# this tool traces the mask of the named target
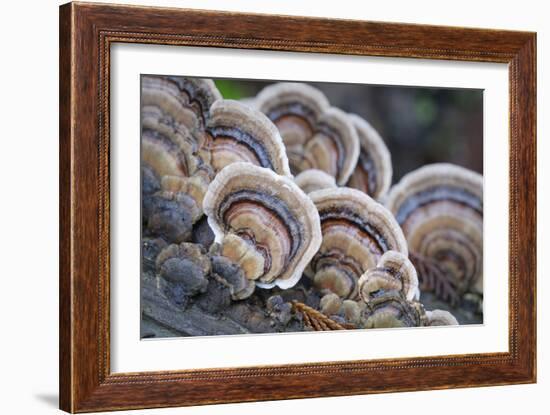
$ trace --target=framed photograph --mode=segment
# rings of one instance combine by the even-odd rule
[[[527,383],[536,382],[536,107],[536,34],[524,32],[97,4],[69,3],[60,7],[60,407],[69,413]]]

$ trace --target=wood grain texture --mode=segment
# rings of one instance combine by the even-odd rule
[[[536,138],[536,37],[533,33],[357,21],[275,16],[77,3],[70,3],[60,8],[60,407],[69,412],[158,407],[402,391],[534,382],[536,378],[536,285]],[[509,63],[510,72],[510,313],[509,352],[471,355],[304,364],[258,367],[119,374],[110,372],[109,311],[109,73],[110,45],[116,42],[161,44],[274,50]]]
[[[59,203],[59,227],[60,249],[59,267],[60,271],[59,296],[59,329],[60,337],[59,342],[60,356],[59,363],[60,383],[59,387],[60,391],[59,403],[61,408],[68,410],[73,409],[72,387],[73,383],[71,362],[72,362],[72,316],[71,260],[72,247],[70,234],[71,216],[71,153],[72,129],[71,123],[73,118],[71,104],[73,100],[71,84],[73,78],[71,69],[72,41],[72,22],[70,8],[66,7],[60,9],[60,36],[59,43],[60,47],[59,56],[60,61],[59,70],[60,83],[59,88],[59,97],[60,107],[59,120],[60,142],[59,170],[60,174],[59,179],[60,196]]]

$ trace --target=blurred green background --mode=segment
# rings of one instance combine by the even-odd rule
[[[398,181],[404,174],[426,164],[438,162],[450,162],[483,173],[483,91],[478,89],[459,89],[326,83],[308,83],[324,92],[331,104],[347,112],[355,113],[363,117],[380,133],[391,153],[394,172],[393,182]],[[274,81],[215,79],[216,84],[224,98],[237,100],[255,96],[263,88]]]

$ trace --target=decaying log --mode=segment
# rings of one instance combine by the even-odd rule
[[[142,302],[141,306],[142,316],[151,320],[173,332],[177,333],[181,336],[202,336],[215,335],[246,334],[251,332],[248,329],[234,321],[226,317],[218,316],[204,311],[195,305],[191,305],[183,309],[174,304],[156,287],[154,279],[146,278],[142,278]]]

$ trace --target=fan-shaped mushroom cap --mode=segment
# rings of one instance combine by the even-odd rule
[[[237,101],[229,100],[218,100],[210,107],[210,118],[207,124],[207,130],[212,157],[211,164],[217,172],[232,162],[246,161],[256,165],[270,169],[281,175],[291,176],[283,141],[275,125],[261,112]]]
[[[402,293],[405,299],[418,301],[420,294],[418,286],[418,280],[417,273],[413,265],[406,256],[399,252],[393,251],[387,251],[380,259],[376,267],[368,270],[363,274],[359,280],[359,293],[362,300],[368,302],[373,298],[382,295],[389,291],[398,291]]]
[[[412,253],[434,260],[452,274],[463,290],[470,289],[481,293],[483,272],[483,183],[482,176],[467,169],[450,164],[433,164],[421,168],[406,175],[389,192],[385,204],[392,211],[402,228]]]
[[[265,113],[273,114],[277,119],[280,116],[297,117],[309,121],[309,124],[313,124],[318,116],[330,107],[329,101],[323,93],[318,89],[304,83],[281,82],[270,85],[264,88],[256,97],[254,101],[255,106]],[[294,130],[295,125],[290,125],[291,129]]]
[[[176,123],[184,126],[191,130],[198,128],[203,130],[209,116],[209,110],[212,104],[217,100],[222,98],[213,81],[209,79],[178,77],[154,76],[147,75],[141,77],[142,92],[141,96],[142,102],[142,106],[154,106],[159,108],[170,123]]]
[[[212,173],[212,169],[210,166],[210,153],[205,145],[205,135],[202,133],[192,133],[188,128],[181,124],[175,123],[169,116],[165,116],[160,108],[153,106],[143,106],[141,112],[141,122],[143,134],[142,141],[143,160],[147,160],[149,147],[154,145],[153,150],[160,152],[166,159],[167,155],[162,154],[167,152],[173,154],[181,159],[183,169],[169,170],[167,174],[190,176],[201,170]],[[164,168],[168,168],[174,163],[169,160],[169,164]],[[157,166],[156,170],[161,174],[161,170]],[[155,133],[150,134],[151,131]]]
[[[141,138],[142,162],[153,170],[158,177],[162,177],[165,175],[169,175],[185,177],[189,176],[191,171],[195,169],[195,164],[193,159],[188,156],[189,152],[166,136],[157,131],[146,128],[143,128]]]
[[[402,232],[394,218],[388,210],[361,191],[349,188],[336,188],[316,191],[309,194],[319,212],[323,237],[322,245],[306,271],[307,275],[313,278],[315,285],[320,289],[327,289],[345,298],[355,298],[357,294],[357,281],[366,270],[375,267],[383,253],[390,250],[397,251],[407,255],[407,245]]]
[[[314,191],[329,188],[336,188],[337,186],[333,176],[328,174],[323,171],[316,169],[308,169],[298,174],[294,179],[295,183],[306,193],[310,193]]]
[[[427,326],[441,326],[456,325],[460,325],[456,319],[450,312],[443,310],[436,309],[432,311],[426,311]]]
[[[382,328],[405,327],[417,327],[426,325],[426,315],[423,307],[420,303],[407,301],[397,292],[374,298],[368,302],[365,311],[365,328]]]
[[[363,118],[355,114],[348,114],[356,130],[360,144],[360,152],[357,164],[346,186],[355,188],[363,191],[372,197],[379,200],[385,195],[391,185],[392,173],[391,156],[383,140],[375,129]]]
[[[305,84],[279,83],[268,86],[257,95],[255,105],[273,121],[281,133],[287,152],[291,170],[295,175],[305,170],[314,168],[322,170],[336,178],[337,183],[341,185],[345,184],[349,178],[357,162],[359,154],[359,141],[354,127],[347,114],[336,108],[330,107],[327,98],[317,89]]]
[[[255,166],[249,163],[233,163],[221,170],[210,185],[204,199],[203,206],[217,243],[221,244],[222,255],[239,264],[248,279],[256,280],[259,287],[268,288],[276,285],[284,289],[294,286],[300,278],[305,267],[318,249],[321,242],[321,232],[318,213],[313,203],[301,189],[288,177],[279,175],[268,169]]]

